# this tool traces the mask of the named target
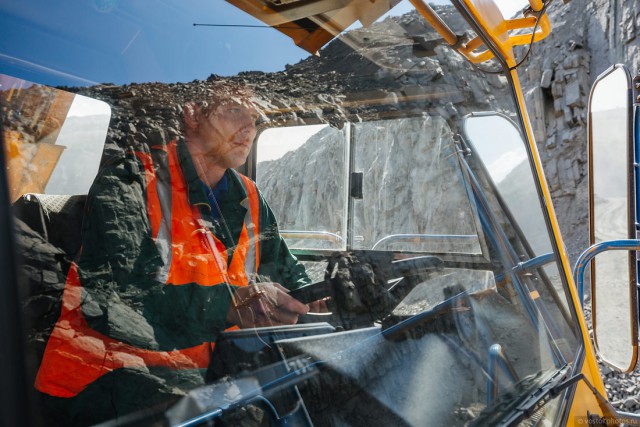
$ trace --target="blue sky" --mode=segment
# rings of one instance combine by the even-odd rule
[[[0,5],[0,26],[4,34],[0,39],[1,71],[16,69],[25,74],[42,74],[46,70],[55,71],[50,79],[120,83],[154,81],[172,82],[206,78],[212,73],[224,75],[234,74],[239,70],[234,58],[250,53],[251,61],[243,63],[243,68],[268,71],[282,68],[284,64],[298,61],[305,53],[290,42],[278,51],[278,59],[268,55],[267,46],[281,44],[283,37],[275,31],[266,29],[193,27],[194,22],[219,23],[260,24],[257,20],[221,0],[17,0],[10,0]],[[39,27],[37,31],[32,29],[33,23]]]
[[[0,72],[51,85],[89,85],[97,83],[164,82],[186,82],[196,79],[206,79],[210,74],[233,75],[240,71],[278,71],[307,57],[308,53],[294,45],[287,37],[269,28],[195,27],[194,23],[221,24],[262,25],[260,21],[222,0],[5,0],[0,3]],[[392,10],[392,14],[401,14],[410,9],[406,0]],[[512,3],[520,0],[500,0]],[[449,3],[443,0],[434,3]]]

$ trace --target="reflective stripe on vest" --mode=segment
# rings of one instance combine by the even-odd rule
[[[257,271],[259,263],[259,201],[257,189],[251,180],[240,174],[241,180],[248,196],[242,203],[247,211],[238,244],[233,253],[231,264],[227,270],[227,251],[223,244],[212,234],[202,219],[198,207],[189,205],[187,187],[180,168],[174,141],[163,149],[167,155],[169,176],[155,170],[152,156],[147,153],[135,153],[143,164],[147,185],[147,197],[148,213],[152,234],[166,267],[163,282],[169,285],[180,285],[194,282],[205,287],[226,282],[239,286],[248,285],[248,274]],[[208,367],[210,353],[214,344],[206,342],[193,347],[170,351],[157,351],[141,349],[106,336],[92,329],[82,314],[82,289],[77,270],[77,266],[74,262],[69,271],[62,299],[62,311],[48,341],[35,382],[36,389],[52,396],[67,398],[75,396],[103,375],[119,368],[167,367],[175,369],[204,369]]]
[[[256,272],[257,272],[260,257],[259,250],[259,199],[257,189],[254,183],[244,175],[240,175],[246,191],[248,195],[240,204],[246,209],[246,212],[242,233],[246,232],[246,238],[239,240],[237,252],[241,248],[243,255],[244,263],[244,269],[239,265],[242,260],[234,255],[232,262],[231,271],[244,271],[247,277]]]

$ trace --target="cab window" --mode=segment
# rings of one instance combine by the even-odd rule
[[[444,119],[440,117],[427,115],[418,117],[360,123],[355,125],[355,169],[363,174],[363,197],[354,201],[353,239],[355,248],[362,249],[417,251],[419,252],[481,254],[480,229],[474,209],[469,200],[466,185],[456,159],[453,133]]]
[[[326,125],[310,125],[268,129],[261,133],[257,142],[257,183],[268,200],[277,218],[281,233],[291,249],[317,249],[338,250],[346,248],[346,238],[348,149],[347,136],[348,126],[339,129]]]

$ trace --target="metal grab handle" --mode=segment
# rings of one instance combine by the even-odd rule
[[[580,255],[573,270],[573,277],[578,289],[578,295],[581,305],[584,309],[584,287],[583,278],[586,268],[589,264],[589,262],[599,254],[611,250],[640,250],[640,240],[632,239],[625,240],[617,240],[600,242],[591,246]]]
[[[386,236],[375,243],[371,249],[374,250],[384,244],[400,242],[409,243],[418,243],[432,241],[450,242],[451,241],[462,242],[468,244],[477,244],[479,239],[477,235],[458,235],[436,234],[395,234]]]

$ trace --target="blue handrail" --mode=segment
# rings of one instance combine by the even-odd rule
[[[600,253],[611,250],[640,250],[640,240],[632,239],[627,239],[625,240],[617,240],[600,242],[591,246],[580,255],[573,270],[573,277],[578,289],[578,295],[580,299],[581,306],[584,307],[584,285],[583,281],[586,268],[591,260]]]

